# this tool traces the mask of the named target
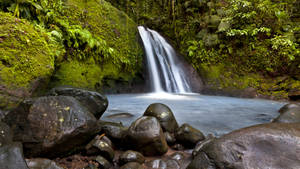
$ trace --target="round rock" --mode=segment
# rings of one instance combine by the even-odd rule
[[[282,113],[276,118],[272,121],[274,122],[281,123],[299,123],[300,121],[300,107],[294,107],[296,108],[291,108],[287,110]]]
[[[114,157],[114,151],[110,145],[106,142],[100,139],[94,139],[85,147],[87,155],[101,155],[110,161],[113,161]]]
[[[145,116],[138,118],[135,122],[132,123],[128,130],[127,140],[130,145],[136,150],[143,153],[145,155],[151,156],[154,155],[161,155],[167,152],[168,148],[168,146],[166,142],[164,134],[158,121],[155,117]]]
[[[32,169],[63,169],[62,167],[58,166],[55,162],[48,159],[38,158],[34,158],[36,159],[26,159],[26,162],[29,168]]]
[[[218,168],[281,168],[297,169],[300,165],[300,127],[299,123],[269,123],[249,127],[237,130],[218,138],[203,146],[201,152],[205,153],[206,157],[204,159],[204,154],[196,156],[203,156],[195,158],[192,163],[198,161],[202,158],[203,161],[209,162],[213,162],[217,169]],[[198,167],[188,169],[195,169]]]
[[[175,137],[178,142],[182,144],[186,147],[189,148],[193,148],[197,143],[198,142],[205,139],[205,138],[201,131],[198,130],[194,128],[188,124],[184,124],[179,128],[178,128],[175,134]]]
[[[103,133],[110,139],[111,139],[114,144],[118,146],[123,145],[124,140],[127,134],[127,128],[125,127],[120,123],[108,122],[99,120],[98,123],[100,127],[99,131],[100,130]]]
[[[163,104],[159,103],[154,103],[150,105],[149,105],[145,112],[144,111],[144,116],[152,116],[157,118],[160,123],[163,130],[172,133],[174,133],[177,128],[178,128],[178,124],[173,113],[169,107]]]
[[[27,166],[27,165],[24,158],[22,148],[22,144],[20,143],[12,143],[1,146],[0,147],[0,169],[29,169]]]
[[[283,113],[291,109],[296,108],[298,107],[299,109],[300,105],[291,103],[292,104],[287,104],[280,108],[279,111],[281,113]]]
[[[111,163],[105,159],[105,158],[101,156],[97,156],[95,160],[100,166],[101,169],[108,169],[112,167]]]
[[[142,165],[136,162],[130,162],[126,164],[119,168],[122,169],[145,169]]]
[[[46,157],[53,158],[59,156],[64,155],[75,148],[85,143],[93,137],[94,137],[97,131],[97,121],[93,114],[89,112],[87,108],[82,106],[80,102],[73,97],[65,96],[48,96],[38,98],[30,104],[26,104],[26,106],[11,112],[7,120],[13,128],[15,134],[14,136],[14,140],[21,141],[24,146],[24,152],[27,157]]]
[[[176,141],[174,134],[168,133],[170,132],[165,132],[164,134],[167,142],[169,146],[170,145],[174,145]]]
[[[56,96],[71,96],[78,100],[83,105],[88,108],[88,110],[92,113],[93,113],[96,118],[100,118],[107,108],[108,106],[108,101],[106,97],[106,96],[100,94],[100,93],[83,89],[76,88],[70,87],[57,87],[50,90],[49,95]]]
[[[122,165],[123,165],[129,162],[136,162],[141,164],[145,161],[145,157],[140,153],[135,151],[129,150],[125,152],[120,156],[119,162],[121,166]]]

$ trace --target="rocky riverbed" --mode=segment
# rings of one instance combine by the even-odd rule
[[[271,123],[262,124],[240,129],[218,137],[204,134],[193,126],[186,124],[179,125],[173,112],[167,105],[160,103],[153,103],[146,108],[145,112],[128,126],[118,123],[99,120],[107,108],[108,102],[106,97],[96,92],[70,87],[59,87],[51,90],[44,96],[25,100],[17,108],[10,111],[0,111],[0,169],[106,169],[112,168],[131,169],[186,169],[215,169],[219,168],[223,169],[230,168],[236,169],[265,168],[279,168],[300,169],[300,107],[298,103],[286,105],[279,110],[278,117],[273,119]]]

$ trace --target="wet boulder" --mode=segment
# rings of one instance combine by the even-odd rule
[[[12,142],[13,138],[12,132],[9,126],[6,124],[0,121],[0,147],[4,145],[9,144]]]
[[[253,126],[234,131],[219,138],[215,139],[208,144],[204,145],[200,152],[206,153],[198,155],[194,159],[192,163],[195,163],[200,160],[207,163],[214,162],[215,168],[226,168],[241,169],[258,168],[262,169],[273,168],[282,168],[297,169],[300,165],[300,127],[299,123],[268,123],[270,124],[265,124]],[[189,169],[200,168],[202,167],[189,167]]]
[[[75,98],[67,96],[49,96],[47,97],[41,97],[31,102],[22,104],[23,106],[8,114],[6,120],[12,128],[15,134],[13,139],[15,140],[23,142],[25,155],[29,157],[55,157],[63,155],[76,148],[77,148],[97,134],[97,121],[93,114],[89,112],[87,108],[82,106]]]
[[[272,123],[273,122],[282,123],[295,123],[300,122],[300,107],[294,107],[296,108],[291,108],[287,110],[280,114],[277,118],[273,119]]]
[[[13,142],[11,143],[2,145],[1,147],[0,145],[0,169],[29,169],[26,163],[23,155],[22,144],[20,143],[13,143]]]
[[[198,142],[205,139],[205,137],[202,133],[202,132],[194,128],[188,124],[183,124],[180,128],[179,127],[175,133],[175,137],[177,141],[183,145],[188,148],[193,148],[197,143]]]
[[[103,157],[101,156],[97,156],[95,160],[99,165],[101,169],[108,169],[112,167],[112,164],[107,160]]]
[[[177,144],[179,143],[172,145],[172,149],[180,151],[184,150],[186,148],[181,144]]]
[[[170,158],[179,162],[183,161],[184,159],[184,154],[181,152],[177,152],[173,153],[170,157]]]
[[[146,116],[142,116],[132,123],[128,130],[127,140],[130,145],[136,150],[140,151],[141,152],[145,155],[151,156],[154,155],[161,155],[167,152],[168,148],[168,146],[166,142],[164,134],[158,120],[154,117]]]
[[[122,169],[145,169],[142,165],[136,162],[130,162],[126,164],[119,168]]]
[[[57,87],[50,90],[49,95],[56,96],[69,96],[73,97],[78,100],[81,104],[88,108],[88,110],[92,113],[93,113],[96,118],[100,118],[107,108],[108,106],[108,101],[106,97],[97,92],[87,90],[83,89],[68,87]]]
[[[64,169],[55,163],[55,162],[48,159],[38,158],[34,159],[26,159],[26,162],[29,168],[32,169]]]
[[[108,143],[104,140],[100,139],[97,137],[94,139],[85,147],[87,155],[101,155],[110,161],[113,161],[114,155],[114,151],[112,147],[111,147],[109,143]]]
[[[192,154],[194,157],[197,156],[198,153],[202,151],[200,150],[207,144],[208,144],[216,138],[212,135],[210,133],[205,139],[198,142],[193,150]]]
[[[187,169],[216,169],[215,163],[214,165],[209,159],[205,153],[201,152],[197,154],[192,161],[188,166]]]
[[[119,164],[122,165],[123,165],[130,162],[136,162],[141,164],[145,161],[145,157],[140,153],[135,151],[129,150],[127,151],[122,154],[121,155],[119,159]]]
[[[166,132],[174,133],[177,128],[178,128],[178,124],[173,113],[169,107],[163,104],[159,103],[154,103],[150,105],[149,105],[145,112],[144,111],[144,116],[152,116],[157,118],[160,123],[161,127],[162,127],[163,131],[168,131]]]
[[[279,111],[281,113],[283,113],[293,108],[297,108],[298,107],[299,109],[300,105],[299,104],[289,103],[291,104],[287,104],[280,108]]]
[[[120,123],[108,122],[99,120],[98,123],[99,128],[100,132],[104,133],[109,139],[111,139],[114,144],[114,145],[118,146],[122,146],[125,138],[127,134],[127,128],[125,127]]]
[[[170,159],[162,160],[164,159],[154,159],[156,160],[147,161],[149,162],[145,163],[146,166],[153,169],[180,169],[180,165],[179,164],[176,160]]]
[[[145,164],[147,167],[155,169],[165,169],[167,168],[167,164],[164,160],[160,159],[154,159],[156,160],[147,161]]]
[[[170,145],[174,145],[176,141],[174,134],[168,133],[170,132],[165,132],[164,134],[167,142],[169,146]]]

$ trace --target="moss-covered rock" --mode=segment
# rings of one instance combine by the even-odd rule
[[[68,0],[65,5],[67,7],[65,15],[68,16],[68,22],[72,25],[79,25],[88,30],[95,36],[105,40],[109,47],[113,48],[115,57],[107,58],[101,63],[97,62],[95,58],[100,57],[94,54],[84,61],[79,61],[75,59],[72,59],[72,53],[68,58],[68,59],[58,64],[55,79],[54,86],[65,85],[73,85],[71,86],[100,90],[104,84],[113,85],[106,83],[104,79],[110,79],[114,80],[121,79],[124,81],[129,82],[141,68],[142,50],[138,44],[137,31],[137,26],[135,22],[128,17],[125,13],[120,11],[104,0],[92,0],[88,1],[74,0]]]
[[[50,46],[47,41],[48,37],[47,35],[36,29],[27,21],[18,19],[7,13],[0,12],[0,84],[0,108],[4,109],[8,109],[13,107],[24,98],[31,96],[41,84],[46,84],[54,69],[54,55]]]
[[[199,71],[202,78],[205,84],[203,92],[207,94],[225,95],[243,97],[251,97],[249,98],[258,97],[264,97],[274,99],[287,99],[289,92],[300,88],[300,81],[296,79],[291,78],[288,76],[283,76],[271,78],[267,78],[264,76],[256,73],[238,74],[236,71],[235,73],[231,67],[225,66],[226,64],[211,65],[201,64]]]

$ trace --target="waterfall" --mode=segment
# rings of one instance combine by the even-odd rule
[[[187,76],[181,67],[178,61],[178,56],[172,46],[157,32],[148,28],[142,27],[144,26],[139,26],[138,28],[141,38],[143,42],[146,56],[147,60],[148,69],[152,90],[154,92],[159,93],[157,92],[180,93],[187,93],[192,92],[188,83]]]

